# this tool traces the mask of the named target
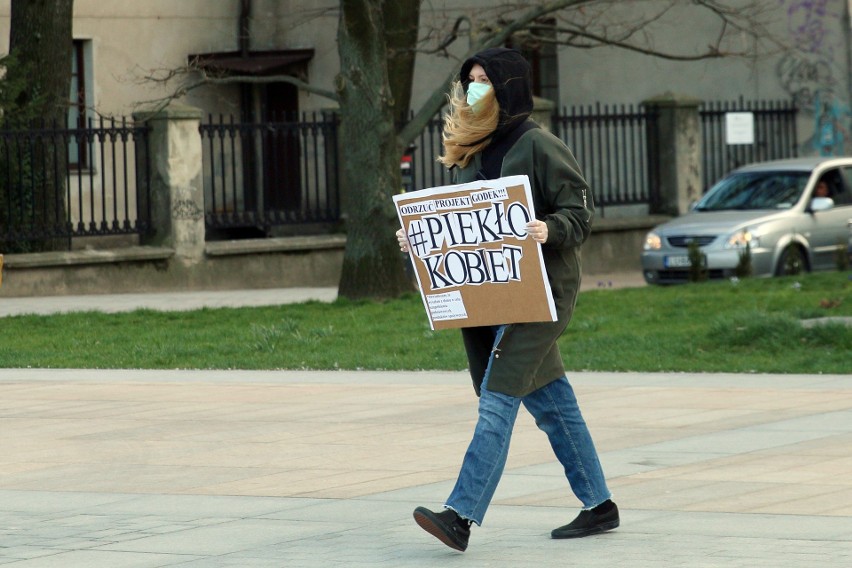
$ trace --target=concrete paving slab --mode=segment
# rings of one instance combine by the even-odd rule
[[[2,369],[0,383],[0,566],[84,567],[148,566],[263,567],[489,565],[512,566],[713,566],[848,566],[852,560],[852,376],[581,373],[571,376],[622,514],[622,526],[612,533],[578,541],[551,541],[549,530],[571,520],[579,509],[545,440],[527,414],[520,415],[506,472],[482,527],[474,528],[470,549],[462,555],[448,549],[414,524],[410,512],[419,504],[438,508],[451,488],[475,421],[475,401],[465,373],[118,371]]]

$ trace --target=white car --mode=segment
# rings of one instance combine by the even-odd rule
[[[687,282],[691,265],[687,247],[693,242],[699,246],[701,261],[710,280],[733,277],[747,245],[751,255],[752,275],[768,276],[837,268],[838,254],[849,254],[852,246],[852,158],[828,158],[824,157],[783,160],[753,164],[733,171],[712,187],[692,208],[691,212],[656,227],[647,234],[641,259],[645,281],[652,284],[669,284]]]

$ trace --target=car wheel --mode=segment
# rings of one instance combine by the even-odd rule
[[[776,276],[797,275],[808,271],[807,259],[800,246],[794,245],[789,245],[782,253],[777,265],[776,272]]]

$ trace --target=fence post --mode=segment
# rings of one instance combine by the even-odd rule
[[[161,110],[136,112],[132,115],[135,121],[149,125],[150,201],[150,231],[142,239],[143,244],[170,247],[174,249],[176,258],[189,262],[201,260],[204,254],[205,236],[204,198],[202,175],[202,145],[199,129],[202,114],[202,110],[179,103],[173,102]]]
[[[554,102],[548,99],[537,97],[533,97],[534,106],[531,116],[541,127],[550,132],[553,132],[553,123],[555,108],[556,106]]]
[[[653,146],[648,148],[649,171],[656,172],[657,178],[655,198],[651,203],[651,213],[678,215],[688,212],[690,205],[702,196],[702,142],[699,110],[700,100],[690,97],[667,93],[642,102],[646,108],[656,111],[656,119],[649,126],[656,131],[649,133],[648,139],[654,141]]]

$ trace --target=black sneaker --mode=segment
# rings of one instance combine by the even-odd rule
[[[461,518],[453,510],[446,510],[440,513],[435,513],[423,507],[417,507],[412,515],[419,526],[451,548],[462,552],[466,550],[470,534],[470,521]]]
[[[554,529],[551,533],[552,539],[562,539],[583,537],[600,533],[614,529],[620,525],[618,509],[614,502],[607,500],[607,501],[591,510],[583,510],[572,522],[567,525]]]

